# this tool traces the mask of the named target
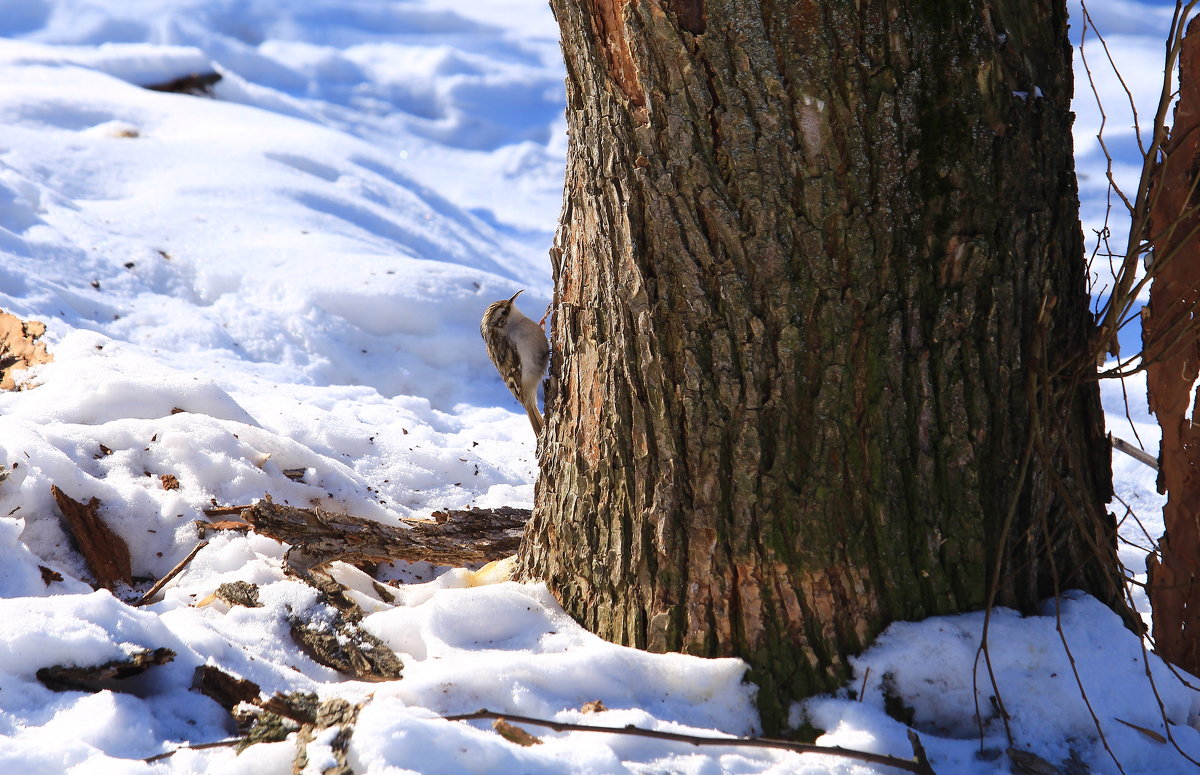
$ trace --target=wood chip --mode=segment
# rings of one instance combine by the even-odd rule
[[[215,593],[215,597],[232,606],[236,605],[251,608],[257,608],[262,607],[259,597],[259,589],[257,585],[247,582],[238,581],[220,584]]]
[[[526,747],[542,743],[542,740],[523,729],[512,724],[503,719],[496,719],[493,723],[493,729],[503,738],[515,744]]]
[[[180,488],[180,484],[176,476],[169,474],[162,474],[160,478],[163,490],[177,490]]]

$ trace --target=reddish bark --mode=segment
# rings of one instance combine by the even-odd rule
[[[1147,369],[1149,403],[1162,428],[1158,489],[1169,497],[1164,509],[1165,535],[1159,540],[1160,557],[1150,556],[1148,567],[1156,649],[1161,656],[1194,673],[1200,672],[1200,589],[1196,583],[1200,573],[1200,475],[1200,401],[1192,394],[1200,369],[1200,338],[1197,334],[1197,304],[1200,300],[1200,248],[1195,237],[1200,220],[1197,216],[1196,170],[1200,160],[1200,29],[1193,19],[1183,44],[1180,68],[1180,93],[1170,140],[1164,145],[1164,160],[1155,183],[1150,215],[1156,270],[1148,308],[1143,314],[1143,343]]]
[[[51,485],[51,490],[57,504],[65,519],[67,529],[95,578],[97,585],[113,591],[119,581],[127,585],[132,584],[130,555],[126,542],[102,521],[98,514],[100,502],[94,497],[85,505],[71,498],[56,486]]]

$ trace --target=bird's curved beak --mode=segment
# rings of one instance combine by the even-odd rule
[[[516,292],[509,300],[510,304],[514,302],[518,295],[522,293],[524,289],[521,289]]]

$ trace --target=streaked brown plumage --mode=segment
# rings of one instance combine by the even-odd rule
[[[540,435],[543,419],[537,407],[537,389],[548,364],[549,346],[542,328],[516,308],[515,299],[523,291],[519,291],[509,299],[496,301],[489,306],[483,315],[480,328],[490,358],[512,393],[525,408],[536,435]]]

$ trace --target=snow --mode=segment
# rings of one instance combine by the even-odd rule
[[[0,398],[0,670],[0,771],[30,773],[288,773],[294,743],[179,751],[151,765],[142,760],[185,744],[223,740],[235,731],[224,709],[189,689],[196,666],[210,664],[275,691],[307,691],[364,703],[348,755],[358,773],[868,773],[888,770],[848,759],[530,728],[544,743],[524,749],[497,736],[485,722],[451,723],[440,717],[485,708],[570,722],[718,735],[755,734],[754,690],[740,661],[648,654],[606,643],[571,622],[542,585],[499,582],[473,570],[399,564],[383,572],[395,601],[384,602],[365,573],[339,563],[332,570],[366,612],[362,625],[401,656],[405,678],[382,685],[351,681],[306,657],[290,641],[288,615],[323,612],[313,589],[281,572],[284,547],[260,535],[216,534],[150,606],[127,604],[193,550],[202,509],[261,499],[346,512],[392,524],[445,507],[530,505],[536,466],[529,423],[487,360],[476,326],[485,306],[518,291],[531,318],[550,301],[548,248],[560,205],[566,144],[561,63],[553,18],[540,0],[464,4],[441,0],[174,0],[23,0],[0,4],[0,310],[45,322],[53,361],[23,374],[26,389]],[[1076,683],[1063,637],[1108,744],[1128,773],[1188,771],[1185,759],[1134,726],[1171,735],[1194,757],[1200,756],[1199,699],[1094,600],[1068,596],[1035,618],[997,609],[990,622],[990,652],[1015,745],[1059,765],[1074,753],[1096,772],[1116,772]],[[799,703],[793,716],[826,731],[819,742],[910,757],[906,727],[887,713],[889,695],[906,705],[939,773],[1009,772],[1006,731],[989,698],[998,692],[976,665],[983,614],[893,624],[863,656],[842,693]],[[103,518],[131,548],[135,590],[95,591],[58,518],[51,483],[79,501],[98,498]],[[1154,86],[1168,11],[1131,0],[1093,0],[1088,6],[1140,95]],[[1113,511],[1122,519],[1122,559],[1135,576],[1162,524],[1152,470],[1117,454]],[[172,649],[176,659],[131,681],[131,693],[51,692],[36,679],[37,669],[54,664],[92,665],[157,646]],[[1112,432],[1155,452],[1159,432],[1145,408],[1145,382],[1130,378],[1128,411],[1118,382],[1102,385]],[[1076,101],[1084,226],[1095,226],[1104,198],[1094,136],[1099,113]],[[222,74],[211,100],[139,88],[211,68]],[[198,603],[232,580],[259,584],[261,608]],[[311,772],[332,762],[331,735],[321,732],[308,748]],[[1127,178],[1131,132],[1110,116],[1109,127]],[[1101,76],[1105,98],[1119,100],[1112,77]],[[595,699],[608,710],[583,713]]]

